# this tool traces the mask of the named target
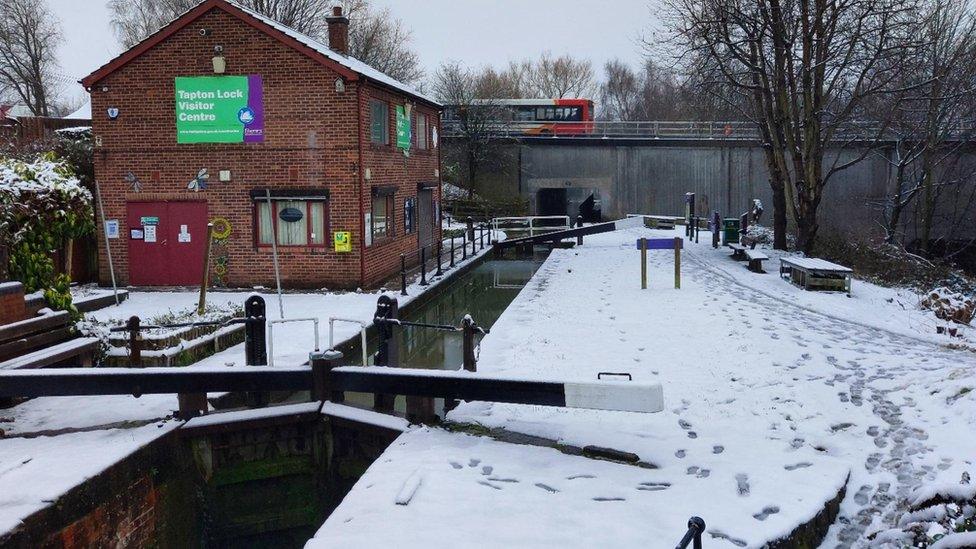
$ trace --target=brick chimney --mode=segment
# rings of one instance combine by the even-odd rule
[[[348,55],[348,34],[349,18],[342,15],[342,8],[339,6],[334,6],[332,15],[326,18],[328,29],[329,45],[332,50],[344,55]]]

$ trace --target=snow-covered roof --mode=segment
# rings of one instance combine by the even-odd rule
[[[397,80],[359,60],[347,55],[340,54],[318,40],[237,3],[232,0],[202,0],[158,31],[82,79],[81,83],[87,87],[93,86],[96,82],[140,55],[145,51],[214,8],[219,9],[243,19],[248,18],[258,21],[270,30],[269,34],[299,51],[313,57],[319,56],[351,78],[361,77],[385,87],[398,91],[438,107],[442,106],[437,100],[404,83]],[[261,28],[261,24],[254,27]]]
[[[436,99],[420,92],[414,88],[393,78],[361,61],[350,56],[344,55],[337,52],[321,42],[305,34],[230,0],[224,0],[228,3],[282,32],[294,39],[310,47],[318,53],[367,78],[376,81],[414,96],[423,99],[428,102],[439,105]]]
[[[90,120],[92,116],[91,113],[91,105],[90,101],[88,101],[79,108],[73,112],[63,118],[69,119]]]

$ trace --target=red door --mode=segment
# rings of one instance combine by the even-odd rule
[[[128,202],[126,225],[129,231],[128,238],[130,284],[140,286],[178,286],[199,285],[201,281],[207,229],[207,203],[203,201],[182,201],[178,202]]]

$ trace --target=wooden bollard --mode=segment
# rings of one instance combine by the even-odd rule
[[[680,290],[680,263],[682,244],[682,240],[676,236],[674,246],[675,244],[674,253],[674,266],[675,288]]]
[[[127,323],[127,327],[129,330],[130,357],[130,365],[133,367],[142,367],[142,362],[141,356],[142,340],[140,325],[141,322],[139,316],[131,316]]]
[[[647,239],[640,239],[641,261],[641,289],[647,289]]]

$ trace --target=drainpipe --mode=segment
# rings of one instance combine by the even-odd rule
[[[361,100],[362,88],[365,82],[365,78],[361,78],[357,85],[356,103],[357,115],[357,131],[359,162],[358,170],[359,192],[359,218],[358,222],[360,227],[360,287],[365,287],[365,265],[366,243],[365,233],[366,229],[364,219],[365,210],[364,203],[364,186],[365,182],[364,173],[365,168],[364,163],[363,122],[362,104]]]

